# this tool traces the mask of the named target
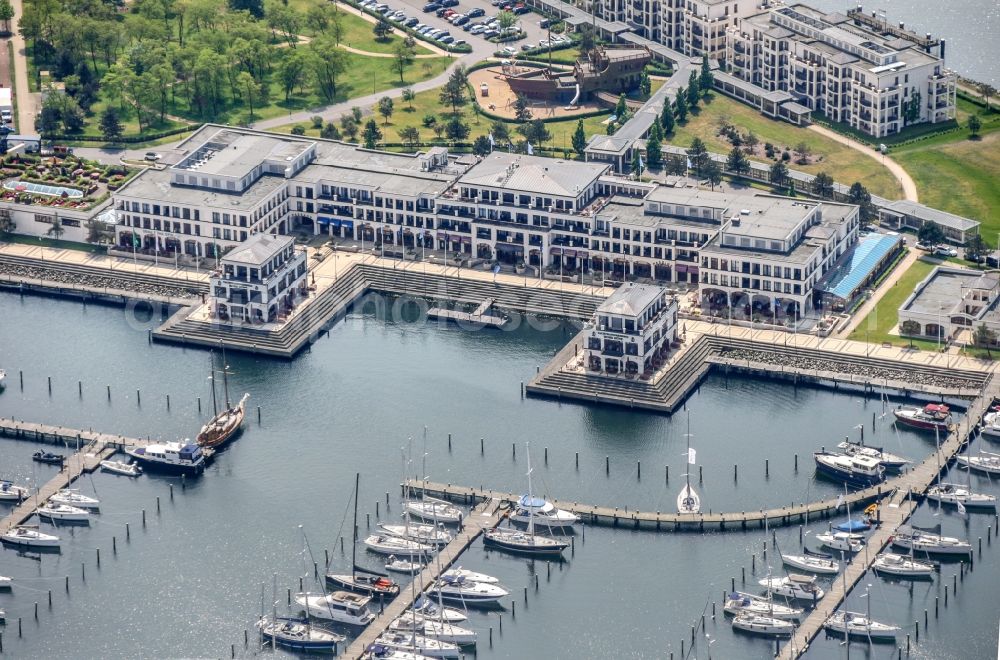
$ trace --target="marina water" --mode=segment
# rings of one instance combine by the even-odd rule
[[[292,362],[229,354],[231,393],[251,392],[246,431],[200,479],[187,481],[151,476],[134,480],[98,473],[77,482],[82,492],[100,497],[103,510],[90,527],[61,528],[63,553],[35,558],[0,550],[0,574],[14,576],[15,589],[0,595],[0,608],[8,610],[3,652],[15,658],[209,657],[250,656],[256,649],[252,626],[262,608],[271,611],[273,575],[277,575],[278,615],[286,612],[286,589],[313,588],[313,560],[323,566],[326,549],[336,570],[349,568],[353,473],[361,472],[359,533],[367,533],[366,519],[398,520],[404,450],[413,457],[405,473],[420,476],[426,428],[426,474],[431,480],[521,492],[526,486],[525,442],[530,442],[536,493],[599,505],[669,511],[684,480],[684,418],[521,398],[520,387],[576,330],[558,323],[552,329],[469,332],[447,325],[412,323],[404,316],[387,320],[366,312],[351,315]],[[756,581],[766,575],[762,530],[679,534],[588,526],[577,533],[563,563],[531,562],[473,545],[459,564],[498,576],[512,594],[499,610],[471,614],[470,625],[480,632],[479,656],[504,658],[680,658],[682,639],[689,658],[768,658],[774,642],[734,634],[722,615],[720,598],[734,577],[737,589],[758,592]],[[0,365],[8,370],[8,387],[0,396],[0,416],[173,440],[193,436],[211,413],[208,352],[148,343],[141,315],[127,318],[121,309],[0,293]],[[866,440],[916,460],[933,451],[933,439],[907,431],[895,432],[879,398],[720,375],[711,376],[687,403],[703,481],[691,474],[705,509],[737,511],[836,496],[836,485],[814,478],[812,452],[865,432]],[[959,565],[947,565],[933,583],[888,583],[872,577],[872,615],[909,630],[920,620],[920,641],[912,640],[911,657],[950,659],[995,657],[999,576],[996,543],[986,544],[986,529],[994,517],[921,509],[915,524],[943,524],[945,533],[984,540],[983,552],[944,608],[943,588]],[[50,479],[54,469],[30,462],[35,443],[2,439],[0,476],[34,484]],[[820,636],[805,658],[843,658],[844,647]],[[851,645],[853,657],[896,658],[894,646]],[[798,526],[775,530],[781,550],[799,550]],[[828,526],[819,521],[803,529],[804,542],[815,549],[810,535]],[[381,560],[360,549],[359,563],[379,569]],[[995,494],[999,486],[974,476],[973,486]],[[852,610],[865,611],[860,589],[848,600]],[[707,616],[691,652],[691,627]],[[775,573],[782,571],[773,547],[767,555]],[[304,554],[300,525],[308,538],[312,556]],[[930,609],[930,629],[924,629],[923,609]]]

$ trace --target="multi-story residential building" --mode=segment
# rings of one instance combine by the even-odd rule
[[[219,270],[210,276],[211,313],[214,318],[234,323],[267,323],[276,321],[286,312],[291,310],[299,299],[305,295],[307,263],[305,248],[296,248],[292,237],[257,232],[221,257]]]
[[[660,286],[640,284],[628,284],[619,288],[597,308],[587,332],[585,366],[588,371],[610,374],[647,374],[657,368],[657,360],[669,352],[671,344],[676,338],[678,305],[675,299],[667,294],[666,290]]]
[[[788,92],[800,104],[831,119],[876,137],[891,135],[914,123],[946,121],[955,117],[957,75],[944,67],[944,41],[919,36],[874,20],[859,9],[842,13],[824,13],[802,4],[772,8],[741,19],[739,24],[728,29],[725,61],[730,74],[770,92]]]
[[[983,324],[993,333],[1000,333],[1000,271],[983,272],[943,265],[937,267],[922,281],[916,287],[913,292],[899,308],[897,330],[900,335],[924,337],[940,341],[955,339],[963,332],[972,333]],[[972,336],[964,337],[965,343],[971,343]]]

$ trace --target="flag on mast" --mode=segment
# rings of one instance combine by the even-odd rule
[[[836,508],[840,508],[844,503],[844,495],[840,494],[837,501]]]
[[[957,505],[958,513],[964,516],[966,515],[967,511],[965,505],[960,501],[956,501]]]
[[[688,464],[696,464],[696,450],[693,448],[688,448]]]

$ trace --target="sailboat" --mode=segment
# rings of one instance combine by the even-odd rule
[[[527,533],[512,529],[493,528],[484,531],[484,545],[493,546],[512,552],[540,556],[559,556],[569,544],[565,542],[548,537],[536,536],[532,509],[529,508],[528,525]],[[526,448],[528,467],[527,475],[529,500],[533,497],[531,476],[532,472],[530,457],[530,443],[526,443]]]
[[[893,545],[929,556],[933,554],[944,555],[967,555],[972,553],[972,546],[967,542],[956,538],[941,535],[941,525],[937,524],[933,528],[925,529],[910,525],[901,525],[891,540]]]
[[[276,594],[272,601],[272,613],[270,617],[262,614],[256,624],[261,636],[262,646],[265,639],[270,643],[273,649],[276,645],[298,650],[312,651],[335,652],[338,643],[347,640],[344,636],[313,627],[310,623],[308,613],[304,618],[284,617],[277,617],[276,606]],[[262,586],[262,611],[263,609],[263,584]],[[276,592],[276,575],[275,577],[275,592]]]
[[[400,591],[399,585],[384,574],[360,568],[356,564],[357,534],[357,514],[360,473],[356,473],[356,480],[354,498],[354,517],[352,551],[352,570],[350,574],[338,574],[326,573],[325,578],[327,585],[338,589],[342,589],[369,596],[379,596],[392,598],[398,595]]]
[[[202,427],[196,439],[199,446],[215,448],[220,447],[236,437],[242,425],[245,415],[245,404],[249,397],[249,393],[244,393],[237,405],[232,405],[229,398],[228,381],[228,366],[225,359],[225,353],[223,348],[223,366],[222,371],[224,382],[224,395],[225,409],[220,412],[218,406],[214,374],[214,353],[212,354],[213,374],[211,378],[212,384],[213,418]]]
[[[912,558],[912,550],[910,555],[905,555],[889,552],[880,553],[875,559],[872,566],[874,572],[878,574],[915,579],[932,577],[936,567],[929,563],[917,561]]]
[[[692,449],[690,445],[690,413],[688,410],[687,421],[687,431],[685,435],[687,442],[687,460],[688,466],[685,485],[677,497],[677,508],[679,513],[686,514],[695,514],[699,512],[701,507],[700,497],[691,486],[690,481],[690,473],[691,467],[696,463],[696,450]]]
[[[870,608],[870,585],[867,586],[865,596],[868,603],[868,612],[864,614],[840,610],[836,611],[825,621],[824,626],[827,630],[837,633],[843,633],[845,637],[852,636],[863,638],[870,641],[888,641],[895,640],[900,627],[871,620]]]
[[[978,455],[974,456],[970,455],[960,455],[956,457],[956,461],[967,469],[979,471],[988,474],[1000,474],[1000,454],[989,452],[980,451]]]
[[[798,569],[818,574],[833,575],[839,573],[839,563],[830,555],[823,553],[814,552],[806,549],[803,555],[781,554],[783,563]]]

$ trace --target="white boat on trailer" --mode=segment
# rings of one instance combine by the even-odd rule
[[[77,507],[83,509],[88,509],[95,510],[99,508],[100,502],[98,499],[83,495],[77,491],[72,489],[63,489],[49,497],[48,502],[52,504],[62,504]]]
[[[900,630],[898,626],[873,621],[863,614],[838,610],[829,617],[824,624],[824,628],[832,633],[842,635],[846,632],[847,636],[863,638],[870,640],[895,640]]]
[[[828,575],[834,575],[838,573],[840,569],[839,563],[830,555],[822,553],[817,553],[806,549],[802,555],[785,554],[781,554],[783,563],[792,567],[817,574]]]
[[[458,645],[472,645],[476,643],[478,635],[475,631],[453,624],[418,615],[412,612],[406,612],[389,624],[389,630],[395,632],[413,632],[422,636]]]
[[[100,464],[102,471],[108,472],[122,476],[133,477],[139,477],[142,473],[142,468],[137,464],[128,462],[112,460],[102,460]]]
[[[394,650],[409,651],[430,658],[455,659],[462,657],[458,645],[426,637],[410,632],[400,632],[386,631],[376,639],[375,643]]]
[[[759,635],[776,636],[792,635],[796,626],[790,621],[769,616],[751,613],[741,613],[734,617],[732,624],[733,628],[745,632]]]
[[[62,504],[53,504],[48,502],[36,509],[36,513],[40,518],[51,521],[70,522],[84,522],[89,523],[90,514],[88,510],[73,506]]]
[[[817,585],[815,576],[807,576],[793,573],[789,573],[787,577],[772,576],[759,580],[759,584],[769,590],[772,594],[798,600],[817,602],[824,597],[825,591]]]
[[[449,524],[457,524],[462,520],[463,514],[461,509],[443,500],[429,497],[425,497],[420,500],[408,500],[403,503],[404,512],[426,521]]]
[[[898,577],[915,578],[924,578],[931,577],[937,568],[932,564],[915,560],[911,556],[889,552],[885,552],[878,555],[873,562],[873,570],[878,574],[890,575]]]
[[[741,592],[730,592],[727,597],[724,607],[725,614],[738,615],[742,613],[755,614],[793,621],[801,618],[804,610],[773,602],[773,598]]]

